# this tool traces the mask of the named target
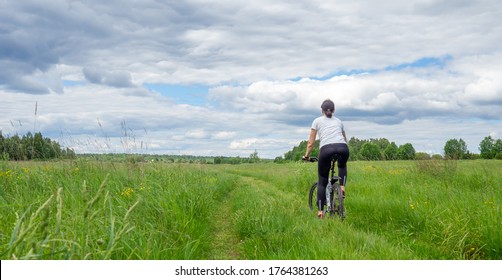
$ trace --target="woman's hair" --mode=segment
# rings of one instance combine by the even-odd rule
[[[335,110],[335,106],[334,102],[328,99],[322,103],[321,108],[323,112],[324,114],[325,112],[326,117],[331,118]]]

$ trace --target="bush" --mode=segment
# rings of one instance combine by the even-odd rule
[[[431,158],[432,157],[428,154],[424,152],[417,152],[415,155],[415,159],[418,160],[430,160]]]
[[[456,172],[457,168],[457,161],[445,159],[446,160],[419,160],[415,161],[415,165],[418,172],[424,174],[434,176],[448,175],[449,176]]]
[[[274,159],[274,163],[285,163],[285,160],[281,157],[277,157]]]
[[[439,154],[436,154],[432,155],[431,159],[438,160],[442,160],[443,158],[443,156]]]

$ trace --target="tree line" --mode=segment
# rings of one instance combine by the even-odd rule
[[[205,156],[183,155],[153,154],[133,154],[119,153],[97,154],[79,154],[78,157],[100,161],[125,162],[134,164],[139,163],[158,162],[192,164],[235,164],[252,163],[269,162],[272,160],[266,159],[261,159],[258,154],[258,150],[256,150],[248,156],[250,157],[230,156]]]
[[[415,159],[416,155],[415,149],[411,143],[407,143],[398,146],[395,142],[391,142],[385,138],[380,138],[376,139],[372,138],[368,140],[364,139],[363,140],[353,137],[348,142],[350,153],[350,159],[353,160],[411,160]]]
[[[445,157],[452,159],[474,159],[478,158],[489,159],[502,159],[502,139],[495,139],[490,136],[487,136],[480,142],[479,147],[480,154],[474,154],[467,150],[467,145],[463,139],[451,139],[446,142],[444,149]]]
[[[349,160],[398,160],[431,159],[475,159],[479,158],[488,159],[502,159],[502,139],[495,139],[488,135],[480,142],[479,146],[480,154],[471,153],[467,148],[466,142],[462,139],[451,139],[446,142],[444,148],[444,156],[438,154],[430,155],[424,152],[417,152],[411,143],[407,143],[398,146],[395,142],[391,142],[385,138],[360,139],[353,137],[348,141],[350,153]],[[305,153],[308,141],[302,141],[299,145],[294,147],[289,151],[284,154],[284,157],[277,157],[274,161],[278,163],[285,161],[299,161]],[[312,153],[313,157],[319,155],[319,140],[316,140]]]
[[[47,159],[70,158],[75,158],[75,153],[72,149],[66,148],[62,148],[59,143],[49,138],[43,136],[41,132],[34,133],[34,135],[30,132],[21,137],[17,134],[10,137],[4,137],[1,130],[0,133],[0,160],[18,160]]]
[[[348,142],[350,153],[349,160],[408,160],[415,159],[415,150],[412,144],[408,143],[398,146],[393,142],[391,142],[385,138],[364,140],[353,137]],[[303,141],[297,146],[293,147],[293,149],[284,154],[284,157],[277,157],[274,162],[289,161],[299,161],[305,153],[308,141]],[[319,153],[319,140],[316,140],[314,147],[311,154],[316,157]]]

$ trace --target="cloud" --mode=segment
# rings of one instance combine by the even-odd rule
[[[185,133],[186,138],[199,139],[207,139],[208,137],[208,133],[202,129],[197,129],[195,130],[190,130]]]
[[[252,1],[245,4],[230,4],[226,1],[190,1],[175,3],[162,3],[155,1],[143,1],[130,5],[108,0],[106,4],[99,1],[75,2],[52,0],[42,4],[37,1],[6,1],[1,13],[3,34],[1,52],[25,75],[31,75],[36,70],[44,71],[57,64],[77,65],[92,72],[99,70],[105,73],[128,73],[140,83],[151,82],[220,84],[225,83],[251,83],[261,80],[280,80],[298,77],[324,76],[330,73],[355,69],[377,69],[423,58],[447,54],[457,57],[482,51],[488,53],[498,51],[496,47],[502,36],[497,23],[496,1],[486,1],[474,5],[470,2],[452,6],[440,1],[402,3],[394,0],[384,7],[372,2],[340,2],[335,5],[313,2],[273,2]],[[122,86],[129,78],[121,75],[119,81],[110,82]],[[493,5],[494,10],[486,10]]]
[[[229,146],[230,149],[249,149],[253,147],[256,147],[256,144],[262,143],[266,143],[265,142],[263,139],[253,138],[249,138],[247,139],[240,140],[234,141],[232,141]]]
[[[383,130],[389,139],[402,139],[400,131],[409,131],[407,137],[424,134],[416,143],[435,143],[435,150],[439,150],[444,137],[469,137],[473,134],[501,133],[500,128],[502,105],[502,53],[499,47],[502,36],[499,1],[461,1],[453,5],[445,0],[411,1],[391,1],[384,5],[371,1],[250,1],[243,3],[223,1],[160,1],[148,0],[127,4],[122,1],[78,1],[50,0],[42,2],[33,0],[19,1],[2,1],[0,13],[0,129],[5,133],[16,133],[34,128],[33,111],[35,101],[40,105],[36,126],[50,136],[66,135],[62,139],[78,139],[80,151],[92,151],[94,142],[99,149],[121,150],[125,131],[134,136],[138,149],[148,146],[151,152],[249,155],[249,149],[258,148],[272,158],[281,154],[306,137],[313,118],[319,115],[319,104],[328,97],[337,104],[337,114],[357,138],[374,137]],[[185,98],[186,89],[204,89]],[[458,125],[465,129],[449,130]]]
[[[221,140],[225,140],[234,138],[236,136],[237,132],[233,131],[222,131],[218,132],[213,135],[213,139]]]
[[[91,70],[87,68],[83,68],[83,73],[88,82],[99,84],[106,85],[114,87],[134,87],[132,82],[132,78],[129,72],[122,71],[106,72],[98,70]]]
[[[396,124],[408,120],[415,120],[420,118],[441,117],[446,116],[462,118],[466,117],[496,120],[500,120],[500,100],[502,96],[502,84],[494,77],[502,74],[498,70],[479,76],[471,74],[476,70],[476,65],[469,65],[473,68],[469,71],[454,65],[438,68],[432,68],[424,75],[422,69],[402,71],[376,71],[372,73],[349,76],[336,76],[326,80],[315,80],[307,78],[296,81],[260,81],[247,86],[228,86],[216,87],[210,90],[210,98],[224,108],[231,108],[248,112],[266,114],[270,120],[282,121],[288,118],[295,124],[297,117],[303,118],[308,114],[318,111],[322,100],[329,98],[335,101],[338,115],[348,120],[359,120],[363,119],[382,124]]]

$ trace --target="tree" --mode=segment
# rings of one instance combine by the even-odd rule
[[[25,158],[28,160],[36,158],[35,157],[34,152],[35,154],[33,143],[33,136],[30,131],[24,136],[22,137],[22,141],[23,145]]]
[[[0,131],[0,160],[8,160],[9,158],[9,156],[5,149],[5,143],[6,141],[3,135],[1,129]]]
[[[42,159],[59,158],[63,157],[68,158],[75,158],[75,153],[70,149],[63,150],[58,142],[54,141],[49,138],[43,138],[42,134],[38,131],[33,137],[30,131],[25,136],[21,137],[17,134],[11,137],[4,137],[0,132],[0,158],[7,160],[19,160]]]
[[[446,158],[453,159],[460,159],[464,158],[467,154],[467,146],[464,140],[462,139],[456,140],[458,139],[451,139],[446,142],[444,149],[445,155]]]
[[[364,143],[361,148],[360,155],[361,158],[367,160],[381,160],[382,158],[382,154],[380,148],[377,144],[371,143],[367,142],[369,143]]]
[[[284,154],[284,159],[290,161],[297,161],[301,160],[303,155],[305,155],[306,150],[308,142],[309,141],[303,140],[305,141],[301,141],[299,145],[292,148],[294,149],[291,150]],[[311,156],[317,156],[319,153],[319,140],[315,140],[314,147],[311,153]]]
[[[384,156],[386,160],[394,160],[398,159],[398,149],[397,145],[393,142],[392,141],[384,150]]]
[[[7,139],[5,147],[5,150],[9,156],[11,160],[20,160],[22,159],[21,154],[20,144],[21,140],[19,136],[17,134]]]
[[[390,144],[389,140],[385,138],[381,138],[379,139],[370,139],[370,142],[377,144],[382,151],[386,149]]]
[[[494,146],[495,142],[493,138],[491,136],[487,136],[480,142],[479,147],[480,152],[480,156],[485,159],[490,159],[494,158],[495,154],[494,153]]]
[[[493,147],[493,149],[495,156],[496,159],[502,159],[502,139],[497,139]]]
[[[353,137],[352,136],[348,142],[348,144],[350,152],[350,159],[355,160],[359,159],[359,157],[360,151],[363,145],[363,144],[369,142],[366,140],[361,140],[357,138]]]
[[[76,157],[75,152],[71,149],[69,149],[68,147],[60,152],[62,152],[62,157],[68,159],[74,159]]]
[[[35,154],[34,158],[45,158],[44,155],[44,147],[45,145],[42,134],[40,132],[36,132],[33,138],[33,144],[35,152]]]
[[[251,163],[255,163],[259,162],[258,152],[255,150],[251,155],[250,153],[249,160]]]
[[[402,160],[411,160],[415,159],[415,150],[411,143],[407,143],[398,147],[398,158]]]

